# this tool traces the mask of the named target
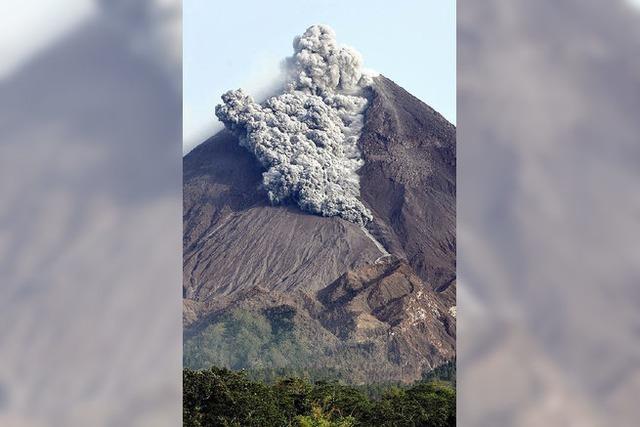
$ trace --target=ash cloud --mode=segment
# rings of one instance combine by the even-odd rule
[[[362,70],[362,60],[358,52],[337,44],[333,30],[325,26],[313,26],[293,41],[294,55],[285,60],[286,83],[282,94],[274,96],[259,104],[241,90],[229,91],[222,96],[223,104],[216,106],[216,115],[228,128],[239,136],[241,144],[254,154],[266,170],[263,174],[263,184],[273,204],[290,200],[296,202],[301,209],[324,216],[338,216],[355,223],[365,224],[372,219],[371,213],[358,198],[360,193],[358,169],[364,164],[357,143],[363,123],[363,114],[367,101],[361,90],[371,84],[371,77]]]

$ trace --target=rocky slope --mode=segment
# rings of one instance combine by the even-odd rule
[[[455,322],[451,308],[455,303],[455,203],[455,128],[430,108],[384,77],[377,77],[368,93],[369,104],[359,145],[366,163],[360,171],[362,200],[375,216],[365,231],[357,225],[336,217],[328,218],[304,213],[294,206],[271,206],[260,185],[262,168],[231,133],[222,131],[192,151],[184,160],[184,234],[185,364],[196,368],[219,363],[236,368],[256,368],[335,369],[349,381],[396,380],[412,381],[425,371],[455,357]]]
[[[374,213],[374,220],[370,227],[373,233],[392,253],[407,259],[420,277],[439,291],[446,291],[455,281],[456,228],[456,128],[434,110],[388,79],[381,76],[375,81],[360,143],[366,165],[360,170],[362,198]],[[451,302],[455,303],[455,290],[450,290]]]

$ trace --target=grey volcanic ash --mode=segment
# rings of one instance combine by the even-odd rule
[[[338,216],[355,223],[364,224],[371,220],[372,215],[359,199],[360,185],[357,171],[364,164],[357,144],[363,122],[363,113],[368,103],[361,90],[371,84],[371,78],[362,70],[360,54],[351,49],[337,44],[334,32],[327,26],[312,26],[301,36],[294,39],[294,55],[285,61],[287,79],[283,93],[268,99],[262,104],[257,103],[240,89],[227,92],[222,98],[224,103],[216,107],[216,114],[226,127],[238,135],[242,145],[254,154],[266,170],[263,175],[263,184],[272,202],[294,201],[303,210],[324,216]]]

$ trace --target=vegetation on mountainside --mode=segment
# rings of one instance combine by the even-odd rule
[[[430,371],[423,373],[422,379],[425,381],[432,381],[437,380],[446,382],[451,383],[455,389],[456,383],[456,359],[453,359],[438,367]]]
[[[249,370],[252,379],[270,381],[280,377],[295,375],[317,380],[328,379],[341,379],[348,383],[386,383],[400,379],[407,381],[420,378],[420,373],[408,369],[391,357],[385,340],[372,337],[368,339],[339,341],[316,323],[295,320],[296,308],[284,305],[253,312],[243,309],[233,309],[208,320],[206,326],[189,329],[185,332],[183,364],[187,369],[206,369],[212,366],[224,367],[233,370]]]

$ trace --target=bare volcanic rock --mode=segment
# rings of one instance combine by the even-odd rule
[[[316,290],[332,282],[346,271],[374,261],[382,254],[357,225],[334,217],[328,218],[306,213],[295,206],[271,206],[264,191],[260,189],[261,169],[248,151],[238,145],[237,138],[224,130],[197,148],[185,158],[184,211],[184,297],[202,301],[217,296],[231,294],[257,286],[272,290]]]
[[[320,317],[324,326],[340,338],[361,341],[371,340],[376,338],[387,345],[387,358],[395,363],[405,366],[405,378],[417,378],[421,372],[432,368],[455,356],[455,320],[451,315],[446,304],[441,301],[436,293],[419,278],[405,261],[386,257],[383,261],[346,273],[335,282],[319,292],[318,296],[325,309]]]
[[[434,110],[385,77],[379,76],[375,81],[360,143],[366,164],[360,169],[362,198],[374,214],[374,220],[370,227],[376,236],[390,252],[407,259],[420,277],[439,291],[445,290],[455,279],[456,234],[456,128]]]

